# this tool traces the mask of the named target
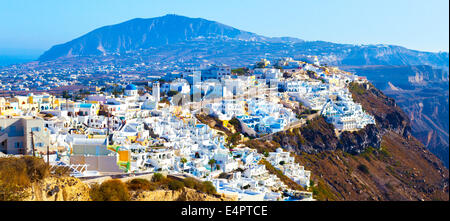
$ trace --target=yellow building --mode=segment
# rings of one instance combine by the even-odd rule
[[[21,111],[20,110],[18,107],[18,103],[16,102],[11,102],[3,97],[0,97],[0,115],[5,116],[19,116]]]

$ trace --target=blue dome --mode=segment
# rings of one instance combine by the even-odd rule
[[[126,90],[137,90],[137,89],[136,85],[132,84],[128,85],[127,85],[125,89]]]

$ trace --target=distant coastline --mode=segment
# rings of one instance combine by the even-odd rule
[[[5,66],[29,62],[36,60],[39,56],[45,50],[41,49],[22,49],[4,48],[0,48],[0,66]]]

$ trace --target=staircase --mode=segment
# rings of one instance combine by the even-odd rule
[[[4,132],[0,132],[0,144],[3,143],[6,139],[7,141],[8,135],[8,134]],[[2,148],[0,145],[0,150],[1,152],[5,152],[6,153],[7,148],[6,146]]]
[[[8,134],[5,132],[0,132],[0,143],[1,143],[7,139],[8,138]]]

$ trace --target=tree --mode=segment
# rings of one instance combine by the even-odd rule
[[[256,68],[265,68],[266,66],[267,65],[263,62],[257,62],[256,64]]]
[[[359,164],[357,168],[362,172],[366,174],[369,174],[370,173],[368,167],[366,165],[362,164]]]
[[[68,99],[72,96],[68,93],[69,92],[65,90],[64,92],[63,90],[62,96],[63,98]]]
[[[118,89],[120,88],[115,87],[112,92],[112,93],[115,97],[119,97],[117,96],[120,95],[124,93],[124,90],[122,89]]]
[[[187,163],[187,159],[185,158],[181,158],[180,162],[182,163],[183,171],[184,171],[185,164]]]
[[[213,169],[213,165],[216,163],[215,159],[211,159],[211,161],[210,159],[208,163],[211,167],[211,173]]]
[[[172,97],[178,94],[179,92],[174,90],[170,90],[167,94],[167,96]]]

